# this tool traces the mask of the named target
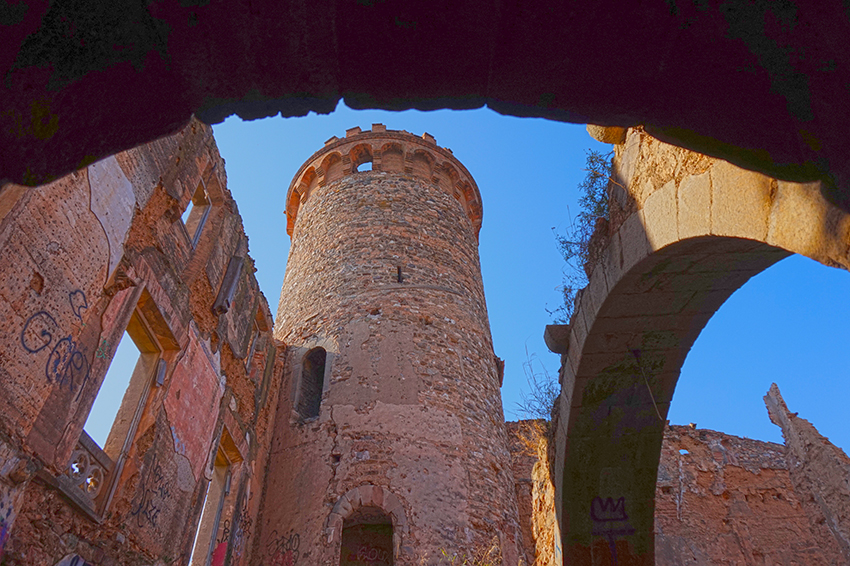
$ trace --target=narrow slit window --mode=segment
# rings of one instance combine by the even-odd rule
[[[204,186],[200,184],[193,195],[191,201],[182,215],[181,218],[189,236],[193,247],[196,246],[210,211],[211,204],[208,192]]]
[[[323,388],[326,360],[326,351],[321,347],[311,349],[304,357],[302,363],[302,374],[298,399],[298,412],[304,418],[313,418],[319,416],[320,407]]]

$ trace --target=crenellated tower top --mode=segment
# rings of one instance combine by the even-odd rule
[[[291,238],[300,205],[308,200],[314,187],[324,185],[346,176],[358,173],[362,164],[372,162],[372,172],[391,173],[423,178],[436,184],[459,201],[471,223],[476,237],[482,224],[483,212],[479,190],[469,171],[457,160],[449,149],[438,146],[434,137],[426,132],[420,137],[403,130],[387,130],[383,124],[373,124],[371,130],[362,131],[359,127],[348,129],[344,138],[333,137],[326,141],[324,147],[312,155],[299,169],[289,187],[286,200],[287,232]]]

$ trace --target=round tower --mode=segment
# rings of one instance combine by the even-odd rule
[[[298,170],[287,194],[287,229],[292,241],[274,335],[287,345],[286,377],[277,413],[276,438],[269,457],[260,543],[268,563],[406,565],[435,564],[446,555],[470,556],[491,547],[502,555],[502,564],[514,566],[519,562],[520,531],[500,394],[501,365],[493,350],[476,247],[483,212],[478,188],[466,168],[428,134],[419,137],[375,124],[371,131],[348,130],[344,139],[332,138]]]

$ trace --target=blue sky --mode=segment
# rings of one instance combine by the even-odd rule
[[[542,339],[543,327],[552,321],[546,310],[559,306],[563,264],[552,230],[563,233],[578,211],[576,187],[584,175],[585,151],[590,148],[608,152],[611,147],[593,140],[582,125],[501,116],[491,110],[418,112],[352,111],[341,104],[335,113],[283,119],[278,117],[248,122],[232,117],[213,128],[226,168],[229,186],[242,214],[260,285],[275,313],[289,247],[284,210],[287,187],[299,166],[331,136],[343,136],[346,129],[356,126],[369,130],[372,123],[383,123],[390,129],[433,134],[440,146],[448,147],[473,175],[483,196],[484,218],[479,247],[486,296],[496,354],[506,360],[503,399],[507,420],[515,420],[520,392],[528,389],[522,363],[531,355],[555,377],[560,358],[548,352]],[[791,410],[814,423],[824,435],[841,447],[850,447],[850,435],[843,421],[843,401],[850,398],[850,371],[847,364],[850,274],[794,255],[757,276],[735,293],[710,321],[686,360],[669,416],[674,425],[695,422],[698,426],[746,437],[782,442],[779,429],[769,422],[762,398],[773,381],[777,382]]]

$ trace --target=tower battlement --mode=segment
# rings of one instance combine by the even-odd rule
[[[439,147],[434,137],[427,133],[418,136],[402,130],[387,130],[383,124],[373,124],[372,129],[363,131],[358,127],[347,130],[344,138],[332,137],[300,167],[289,187],[286,198],[287,232],[292,237],[300,206],[308,200],[315,187],[325,185],[346,176],[358,173],[359,167],[365,163],[372,163],[372,172],[398,173],[424,179],[434,183],[460,202],[477,235],[482,224],[483,212],[479,190],[469,171],[454,156],[450,149]]]

